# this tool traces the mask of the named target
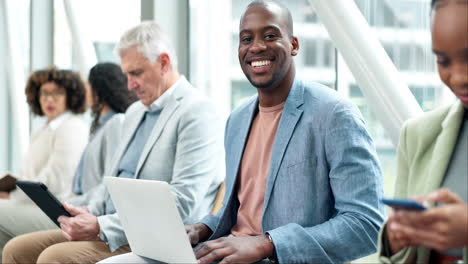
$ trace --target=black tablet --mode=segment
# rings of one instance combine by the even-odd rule
[[[40,209],[58,226],[61,227],[57,220],[59,216],[71,216],[65,209],[63,205],[53,194],[49,192],[47,186],[42,183],[38,182],[24,181],[17,181],[16,185],[28,195],[31,200],[33,200]]]

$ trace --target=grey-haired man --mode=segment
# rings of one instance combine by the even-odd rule
[[[108,175],[120,177],[168,181],[172,186],[180,214],[187,224],[199,219],[210,211],[219,185],[223,179],[223,162],[222,125],[213,105],[196,91],[191,85],[177,70],[175,53],[167,38],[158,25],[152,22],[145,22],[125,32],[117,47],[122,63],[122,70],[128,75],[128,89],[135,92],[139,100],[128,109],[122,125],[122,137],[114,157]],[[129,252],[128,243],[109,195],[103,186],[96,193],[87,208],[78,208],[66,204],[66,208],[74,217],[60,217],[61,230],[38,232],[17,237],[4,246],[3,263],[94,263],[107,257]]]

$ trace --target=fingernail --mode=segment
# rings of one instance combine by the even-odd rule
[[[390,225],[390,229],[394,231],[398,229],[398,227],[399,227],[397,223],[391,223]]]

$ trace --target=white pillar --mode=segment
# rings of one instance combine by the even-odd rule
[[[9,94],[7,72],[8,65],[5,63],[0,63],[0,87],[5,87],[0,89],[0,151],[0,178],[2,173],[10,169],[10,160],[9,156],[10,148],[10,129],[11,131],[10,123],[10,119]],[[6,58],[8,53],[7,50],[6,41],[7,37],[6,32],[6,23],[5,6],[4,1],[0,1],[0,58],[2,61]]]
[[[400,76],[397,70],[354,2],[350,0],[308,0],[315,10],[320,20],[327,30],[334,44],[341,53],[354,76],[357,83],[361,89],[370,106],[374,111],[395,145],[398,141],[399,132],[404,121],[422,112],[416,100]]]
[[[65,10],[72,38],[74,52],[75,51],[79,71],[82,75],[83,79],[86,80],[90,69],[97,63],[97,59],[94,47],[92,41],[85,30],[79,26],[87,24],[80,21],[88,18],[83,14],[77,15],[75,11],[78,10],[72,5],[77,2],[69,0],[63,0]],[[112,10],[107,10],[110,12]]]
[[[35,0],[31,2],[31,8],[30,49],[30,70],[33,71],[46,68],[53,65],[54,39],[54,5],[53,0]]]
[[[14,1],[4,0],[0,2],[0,12],[2,12],[0,18],[0,24],[3,28],[3,32],[6,40],[3,44],[5,58],[2,57],[2,63],[5,63],[6,85],[7,95],[7,99],[10,103],[9,114],[9,120],[7,129],[9,130],[8,139],[9,147],[5,148],[8,154],[9,163],[8,165],[9,169],[14,170],[18,169],[22,154],[26,151],[29,139],[29,109],[27,105],[24,91],[26,78],[24,65],[22,64],[25,60],[22,56],[19,43],[20,41],[20,31],[16,28],[17,24],[14,20],[14,16],[17,14]]]
[[[30,46],[30,60],[29,71],[31,72],[49,67],[54,65],[54,0],[35,0],[30,2],[30,38],[29,42]],[[40,117],[30,114],[30,132],[35,131],[44,125],[46,121],[46,117]]]

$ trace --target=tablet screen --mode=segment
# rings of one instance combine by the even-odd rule
[[[37,206],[58,226],[61,227],[57,220],[59,216],[71,216],[65,209],[62,204],[53,194],[49,192],[47,188],[44,184],[39,182],[23,181],[17,181],[16,184],[20,189],[24,191],[29,198],[34,201]]]

